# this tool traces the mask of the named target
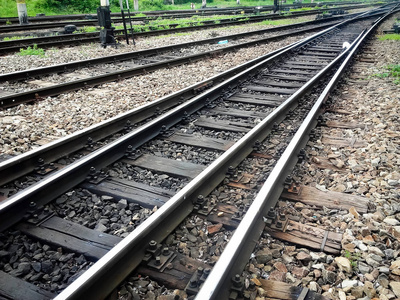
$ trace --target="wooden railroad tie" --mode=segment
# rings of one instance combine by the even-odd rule
[[[299,223],[292,220],[288,219],[286,223],[280,230],[276,226],[274,227],[270,226],[266,227],[265,231],[273,237],[281,240],[290,242],[294,244],[305,246],[312,249],[323,252],[334,254],[339,254],[341,249],[342,234],[329,231],[322,229],[318,227]]]

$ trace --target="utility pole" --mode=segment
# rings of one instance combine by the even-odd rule
[[[134,10],[137,11],[139,10],[139,7],[138,0],[133,0],[134,6]]]
[[[27,9],[25,0],[16,0],[18,12],[19,22],[21,25],[25,24],[29,24],[28,23]]]

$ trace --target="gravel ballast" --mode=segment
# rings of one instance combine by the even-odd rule
[[[95,124],[186,87],[243,63],[294,42],[307,36],[302,35],[263,45],[239,50],[233,53],[226,53],[217,57],[181,66],[160,70],[147,74],[116,82],[107,83],[94,88],[67,93],[40,101],[34,104],[23,104],[0,112],[0,128],[3,132],[0,144],[0,152],[9,155],[16,155],[26,152],[50,141],[67,135]]]

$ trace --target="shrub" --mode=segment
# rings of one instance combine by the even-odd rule
[[[57,10],[75,12],[87,13],[96,11],[96,9],[99,5],[99,1],[95,0],[38,0],[35,4],[35,9],[53,10]]]

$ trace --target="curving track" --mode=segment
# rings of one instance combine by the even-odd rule
[[[213,271],[209,274],[196,299],[216,299],[227,298],[232,276],[240,271],[254,245],[253,241],[261,232],[264,225],[262,217],[274,204],[282,189],[285,177],[294,164],[310,130],[315,124],[319,109],[329,90],[336,82],[356,49],[374,28],[371,24],[376,18],[369,18],[345,22],[256,61],[249,67],[242,66],[237,74],[183,103],[177,103],[164,113],[155,109],[156,114],[136,128],[130,128],[135,122],[130,122],[125,128],[128,132],[68,165],[53,173],[49,173],[36,183],[0,203],[0,228],[5,229],[14,224],[23,233],[69,251],[84,253],[91,262],[101,259],[63,291],[56,299],[105,298],[143,259],[157,269],[174,255],[169,250],[158,252],[157,242],[161,242],[191,212],[208,215],[212,208],[207,195],[225,179],[226,184],[240,184],[240,177],[235,168],[250,156],[272,159],[268,166],[271,175],[264,179],[265,183],[248,208],[235,215],[237,229]],[[140,220],[136,228],[112,249],[107,252],[117,240],[113,236],[104,234],[99,235],[89,226],[73,224],[67,219],[73,219],[71,212],[57,210],[62,201],[55,205],[46,204],[71,189],[75,189],[57,199],[64,199],[80,193],[77,185],[96,193],[113,194],[108,200],[118,200],[115,182],[123,182],[128,189],[147,190],[148,202],[142,197],[135,199],[136,192],[132,192],[132,203],[142,200],[141,205],[162,206],[146,220]],[[192,158],[185,161],[155,152],[159,143],[166,143],[170,146],[181,145],[205,154],[206,159],[198,162]],[[286,142],[271,154],[263,150],[273,138]],[[131,171],[131,180],[119,178],[113,168]],[[181,183],[173,193],[163,185],[166,181]],[[147,170],[154,174],[164,174],[168,177],[148,176],[141,177],[141,170]],[[342,46],[343,40],[351,42],[353,47],[343,52]],[[110,179],[103,179],[102,174],[95,171],[103,169],[111,174]],[[82,239],[82,235],[90,242],[84,247],[75,240]],[[113,184],[115,189],[99,192],[101,187]],[[117,118],[108,122],[113,127],[123,119]],[[36,171],[47,173],[49,167],[43,165]],[[65,239],[74,239],[77,243],[64,244]],[[282,129],[287,127],[288,121],[292,128],[288,133]],[[198,288],[198,283],[192,282],[192,289]],[[146,248],[152,239],[156,241]],[[11,281],[17,280],[3,275]],[[25,213],[29,214],[22,223]],[[40,290],[42,297],[47,293]],[[64,231],[65,226],[72,229]],[[153,187],[151,191],[145,185]],[[151,182],[158,177],[158,182]],[[253,240],[248,242],[243,237]]]

